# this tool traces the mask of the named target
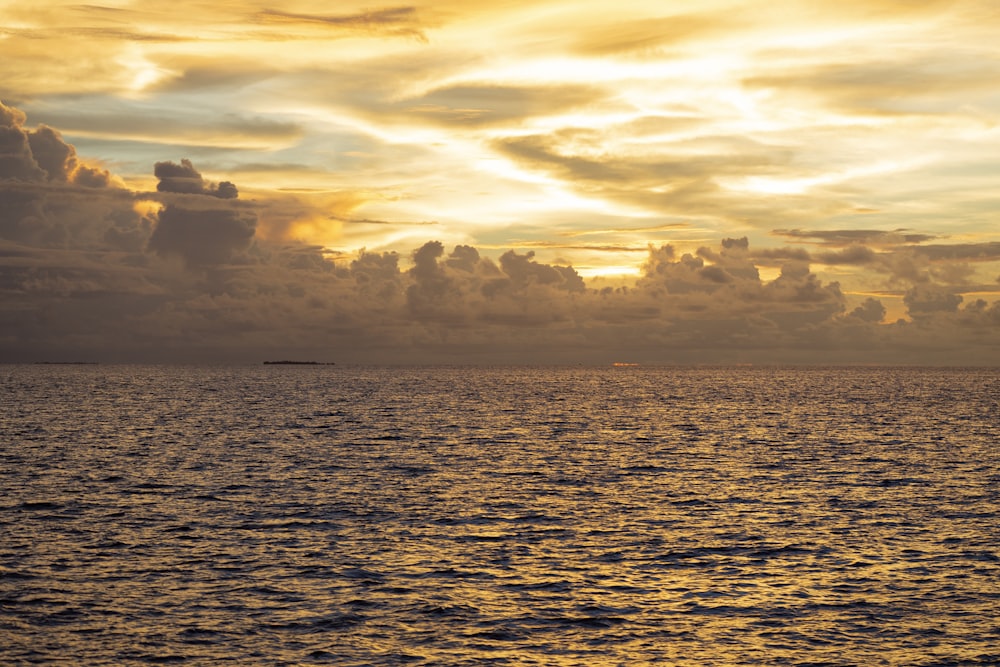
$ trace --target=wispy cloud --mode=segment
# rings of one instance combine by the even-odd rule
[[[801,241],[817,242],[830,246],[848,246],[856,244],[891,245],[914,244],[922,243],[935,239],[933,235],[916,233],[905,229],[899,229],[887,231],[868,229],[810,230],[792,229],[776,229],[773,234],[794,240]]]
[[[380,35],[412,37],[423,41],[427,39],[418,17],[417,8],[410,6],[405,6],[363,12],[352,14],[326,15],[288,12],[279,10],[267,9],[256,14],[256,19],[262,23],[300,24],[317,25],[335,30],[358,31]]]
[[[446,0],[377,7],[353,0],[332,6],[318,1],[160,4],[139,0],[105,6],[22,3],[0,7],[0,98],[7,106],[0,163],[1,236],[10,255],[42,263],[50,250],[80,270],[74,252],[103,257],[146,285],[129,312],[162,339],[175,329],[152,314],[168,302],[196,331],[215,332],[211,311],[246,320],[241,346],[265,339],[284,308],[299,314],[285,318],[314,333],[324,328],[311,315],[326,311],[365,344],[397,345],[419,314],[419,337],[426,343],[459,326],[473,345],[504,344],[504,326],[515,327],[520,346],[558,339],[563,346],[612,344],[620,337],[642,347],[694,345],[808,348],[811,340],[885,350],[921,326],[921,346],[943,333],[990,348],[991,291],[999,275],[996,176],[1000,163],[1000,96],[996,91],[996,9],[987,0],[774,2],[709,0],[684,8],[639,1],[609,11],[606,3],[553,0],[487,3]],[[49,300],[19,271],[13,294],[20,313]],[[157,189],[156,163],[184,167],[187,158],[193,174]],[[611,293],[590,293],[590,278],[605,275]],[[225,182],[239,191],[232,200],[215,196]],[[640,331],[626,331],[624,320],[651,323]]]

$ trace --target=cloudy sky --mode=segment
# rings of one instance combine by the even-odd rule
[[[309,0],[42,2],[0,2],[0,360],[254,361],[275,356],[354,362],[926,363],[1000,365],[1000,10],[994,0],[635,1],[612,5],[584,0],[422,1],[401,5]]]

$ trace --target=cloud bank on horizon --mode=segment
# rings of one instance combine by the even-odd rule
[[[782,232],[790,239],[817,235],[824,264],[870,267],[907,288],[904,298],[910,320],[885,323],[886,308],[871,296],[852,309],[837,282],[823,282],[810,270],[811,254],[800,245],[754,250],[745,236],[681,255],[672,245],[649,246],[640,277],[630,286],[593,288],[571,267],[540,262],[533,251],[508,250],[492,260],[473,246],[427,241],[405,258],[394,251],[363,251],[351,260],[331,260],[321,246],[261,239],[256,230],[269,205],[240,200],[236,184],[208,182],[190,160],[156,162],[157,189],[134,192],[105,170],[85,164],[53,127],[26,128],[24,113],[0,105],[0,258],[3,322],[0,351],[6,361],[75,357],[106,360],[248,361],[263,356],[295,354],[354,361],[421,361],[604,362],[623,359],[653,362],[777,362],[884,361],[990,363],[998,360],[1000,301],[965,300],[957,288],[973,261],[995,261],[1000,251],[995,245],[937,244],[899,232]],[[775,279],[762,280],[759,266],[781,267]]]
[[[964,363],[1000,365],[1000,229],[996,219],[1000,99],[993,79],[1000,60],[992,39],[1000,21],[987,2],[870,2],[762,3],[736,0],[667,7],[635,2],[615,13],[589,2],[432,3],[374,9],[352,3],[287,2],[283,6],[179,3],[185,12],[141,0],[95,5],[47,3],[40,7],[0,1],[0,350],[0,359],[243,361],[291,354],[348,361]]]

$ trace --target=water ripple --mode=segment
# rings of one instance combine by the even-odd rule
[[[1000,422],[996,418],[1000,371],[960,369],[529,369],[227,368],[7,366],[0,371],[5,400],[0,410],[0,635],[5,665],[294,664],[381,665],[411,664],[940,665],[1000,665],[1000,548]]]

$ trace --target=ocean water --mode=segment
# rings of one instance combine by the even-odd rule
[[[0,366],[0,662],[4,665],[315,665],[997,665],[1000,657],[1000,369],[836,368],[384,368],[326,366],[194,367],[142,366]]]

